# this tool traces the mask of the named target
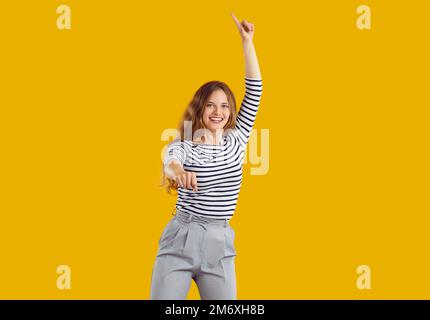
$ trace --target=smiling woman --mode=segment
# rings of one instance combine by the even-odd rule
[[[230,116],[231,112],[226,93],[221,89],[217,89],[212,92],[209,97],[204,110],[203,117],[203,123],[206,128],[211,131],[212,134],[209,134],[207,139],[209,144],[219,144],[220,139],[222,135],[222,130],[225,126]]]
[[[226,83],[219,81],[210,81],[201,86],[195,93],[193,98],[189,104],[180,123],[179,130],[181,139],[185,138],[186,129],[185,126],[187,122],[191,122],[192,126],[191,130],[193,134],[192,141],[196,143],[203,143],[211,145],[217,145],[221,142],[224,130],[231,129],[236,125],[237,112],[236,111],[236,101],[233,93]]]
[[[238,114],[233,93],[225,83],[220,81],[207,82],[198,89],[188,106],[180,123],[179,137],[167,146],[163,162],[163,179],[167,177],[168,182],[167,191],[177,190],[176,215],[171,219],[161,235],[156,259],[153,270],[151,284],[151,299],[186,299],[192,278],[196,282],[202,299],[237,299],[235,265],[234,259],[236,255],[234,243],[235,233],[229,222],[234,213],[242,181],[242,171],[245,149],[251,133],[259,106],[262,90],[262,82],[255,50],[252,41],[254,26],[245,20],[241,23],[232,15],[240,33],[244,50],[246,71],[245,78],[246,91]],[[188,139],[185,134],[189,131],[185,126],[191,122],[192,138]]]

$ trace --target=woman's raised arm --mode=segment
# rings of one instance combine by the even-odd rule
[[[231,14],[233,19],[237,27],[241,37],[244,52],[245,62],[245,77],[250,78],[261,79],[261,75],[258,61],[256,53],[253,42],[254,28],[254,24],[244,20],[241,23],[232,12]]]
[[[237,118],[235,127],[233,131],[236,135],[241,146],[245,147],[250,137],[256,118],[257,112],[259,108],[262,91],[262,81],[258,61],[252,40],[254,32],[254,25],[245,20],[241,24],[232,12],[232,15],[241,36],[245,57],[245,84],[246,90]]]

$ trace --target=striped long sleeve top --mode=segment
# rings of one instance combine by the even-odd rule
[[[225,135],[220,145],[198,144],[189,140],[173,141],[167,146],[163,162],[165,166],[174,159],[180,162],[185,170],[195,172],[197,180],[198,191],[179,187],[176,205],[177,209],[185,212],[217,219],[231,219],[235,211],[242,182],[242,172],[244,152],[252,130],[260,103],[262,91],[262,79],[245,77],[245,83],[246,91],[237,116],[236,126]]]

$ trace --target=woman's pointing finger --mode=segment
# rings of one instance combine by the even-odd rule
[[[233,19],[237,26],[239,30],[240,31],[242,27],[241,28],[241,23],[239,21],[233,13],[231,13]]]

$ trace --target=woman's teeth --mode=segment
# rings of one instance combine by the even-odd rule
[[[209,117],[210,120],[217,123],[221,122],[223,119],[224,118],[216,117]]]

